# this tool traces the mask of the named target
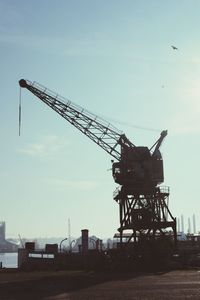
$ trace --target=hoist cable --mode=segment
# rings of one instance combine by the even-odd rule
[[[19,100],[19,137],[21,133],[21,88],[20,86]]]

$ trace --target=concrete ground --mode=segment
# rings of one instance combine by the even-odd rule
[[[47,300],[91,300],[95,299],[114,300],[127,300],[138,299],[147,300],[152,299],[161,300],[165,299],[169,300],[178,299],[200,299],[200,270],[182,270],[159,273],[144,274],[124,273],[100,273],[77,271],[73,271],[25,272],[10,270],[0,270],[0,300],[38,300],[42,299]]]

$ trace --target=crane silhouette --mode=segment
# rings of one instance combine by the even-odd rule
[[[174,241],[176,242],[176,219],[172,216],[168,206],[169,188],[159,186],[164,181],[163,166],[163,160],[159,149],[163,141],[167,134],[167,130],[163,130],[158,139],[151,148],[144,146],[136,146],[128,139],[124,133],[102,119],[96,116],[87,110],[49,90],[36,82],[32,82],[22,79],[19,82],[20,87],[27,89],[43,102],[50,107],[110,155],[115,159],[112,162],[112,175],[114,180],[118,186],[113,195],[113,199],[119,204],[119,210],[120,226],[118,230],[120,238],[120,245],[122,246],[124,237],[126,236],[126,244],[138,244],[144,237],[148,240],[152,239],[156,240],[158,236],[166,236],[166,228],[172,227]]]

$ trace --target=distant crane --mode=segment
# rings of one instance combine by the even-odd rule
[[[172,228],[174,242],[176,242],[176,218],[173,217],[168,206],[169,188],[159,186],[164,181],[163,168],[163,160],[159,149],[163,141],[167,134],[166,130],[162,131],[160,136],[153,146],[150,148],[142,146],[136,146],[120,131],[110,124],[99,118],[88,111],[70,101],[65,102],[64,98],[35,82],[31,82],[22,78],[19,82],[20,87],[27,89],[64,118],[90,139],[112,156],[112,174],[115,182],[119,185],[114,193],[113,198],[119,205],[119,212],[120,226],[118,229],[121,247],[138,244],[142,239],[155,240],[160,236],[164,236],[168,235],[167,228]]]
[[[18,235],[22,248],[26,248],[24,246],[24,244],[20,234],[18,234]]]

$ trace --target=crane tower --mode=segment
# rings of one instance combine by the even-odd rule
[[[134,246],[140,243],[142,239],[149,240],[155,240],[159,237],[169,236],[169,231],[173,240],[176,244],[176,218],[173,217],[168,207],[169,193],[169,188],[160,185],[164,182],[163,167],[163,160],[159,149],[163,141],[167,134],[166,130],[162,131],[159,138],[151,148],[144,146],[136,146],[120,131],[110,124],[99,118],[88,111],[42,86],[36,82],[32,82],[22,79],[18,82],[21,88],[26,88],[38,98],[55,111],[90,139],[112,156],[112,173],[114,181],[119,185],[113,195],[114,200],[119,204],[119,222],[118,235],[121,247],[127,247]]]

